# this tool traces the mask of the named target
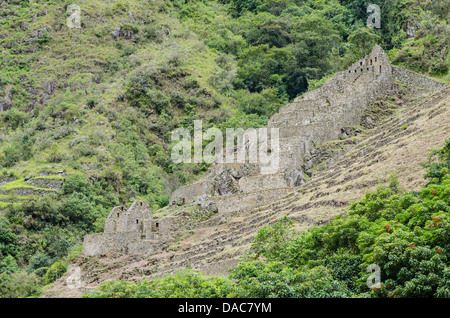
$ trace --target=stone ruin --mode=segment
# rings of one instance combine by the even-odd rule
[[[145,201],[135,201],[128,210],[125,206],[118,206],[113,208],[106,220],[103,234],[90,234],[85,236],[83,253],[88,256],[103,254],[116,253],[116,252],[128,254],[143,252],[147,253],[153,249],[155,244],[155,239],[159,233],[159,221],[152,221],[151,207]]]
[[[223,216],[235,214],[277,201],[295,187],[305,183],[310,175],[310,169],[318,162],[314,152],[325,142],[348,137],[353,127],[361,124],[368,118],[362,118],[366,107],[377,99],[395,90],[394,80],[409,85],[415,89],[428,93],[441,87],[443,84],[413,72],[391,65],[384,51],[377,44],[367,56],[351,65],[347,70],[337,73],[334,77],[321,87],[295,98],[293,102],[283,107],[269,119],[267,128],[279,128],[280,154],[280,167],[277,173],[269,174],[261,174],[261,166],[253,163],[216,163],[211,166],[209,172],[197,181],[174,191],[170,199],[170,206],[166,208],[173,210],[160,220],[152,220],[151,210],[147,203],[140,201],[135,202],[128,210],[124,207],[117,207],[112,210],[105,224],[104,234],[86,235],[84,243],[84,255],[94,255],[118,252],[152,254],[162,241],[169,240],[180,230],[195,227],[195,217],[192,212],[201,210],[204,216],[211,217],[214,213]]]
[[[347,137],[351,128],[363,124],[363,115],[367,106],[378,98],[390,93],[395,89],[394,80],[411,85],[427,93],[443,85],[426,77],[404,69],[392,66],[382,48],[376,44],[368,55],[351,65],[347,70],[337,73],[334,77],[321,87],[295,98],[293,102],[283,107],[269,119],[267,128],[279,128],[280,154],[280,170],[274,174],[261,174],[261,167],[256,164],[220,163],[213,164],[207,174],[197,181],[174,191],[170,199],[171,204],[180,206],[189,202],[195,202],[201,197],[203,201],[210,200],[218,209],[218,213],[230,213],[271,203],[292,190],[292,187],[299,186],[307,181],[310,169],[316,164],[315,151],[322,144],[328,141]]]

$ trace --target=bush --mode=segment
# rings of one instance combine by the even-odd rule
[[[66,178],[66,179],[63,185],[63,190],[65,194],[71,194],[75,192],[82,193],[86,193],[86,191],[89,185],[87,178],[84,174],[75,174]]]
[[[284,258],[283,254],[286,250],[286,244],[290,242],[294,236],[294,232],[292,229],[293,222],[285,216],[280,221],[276,223],[272,226],[263,226],[259,231],[252,244],[252,251],[258,256],[262,255],[271,260],[280,259]]]
[[[6,273],[0,273],[0,298],[16,298],[37,297],[40,295],[41,285],[40,286],[41,280],[34,274],[28,274],[25,272],[18,272],[11,275]]]
[[[65,274],[67,270],[67,266],[66,262],[62,260],[59,260],[56,262],[49,268],[44,277],[44,282],[45,284],[49,284],[53,282],[64,275]]]
[[[9,255],[0,260],[0,273],[4,273],[11,274],[19,271],[19,268],[16,261],[13,256]]]
[[[9,255],[13,255],[17,254],[18,250],[17,241],[16,243],[17,237],[16,235],[13,231],[10,226],[10,222],[4,217],[0,215],[0,257]]]
[[[236,291],[233,283],[227,279],[216,277],[211,278],[205,277],[200,274],[189,271],[183,271],[175,274],[175,276],[170,276],[153,281],[144,280],[143,282],[135,283],[125,281],[109,282],[102,283],[97,290],[84,295],[85,298],[224,298],[234,296]]]
[[[41,253],[37,253],[30,258],[28,268],[26,272],[31,273],[35,271],[44,267],[48,267],[52,265],[53,261],[51,257],[50,258],[47,254]]]
[[[321,266],[312,269],[300,270],[287,267],[282,262],[270,262],[266,263],[256,261],[239,264],[237,268],[233,270],[231,277],[237,280],[237,284],[243,291],[243,297],[267,298],[327,298],[348,297],[352,294],[345,284],[334,279],[329,270]]]
[[[18,163],[19,161],[24,160],[29,160],[32,156],[32,148],[34,141],[30,136],[25,134],[19,139],[13,140],[3,151],[3,157],[0,152],[0,165],[7,167],[11,167]]]

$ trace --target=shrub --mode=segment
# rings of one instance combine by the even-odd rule
[[[53,282],[64,275],[64,274],[67,270],[67,266],[66,262],[62,260],[59,260],[56,262],[49,268],[44,277],[44,280],[45,284],[49,284]]]
[[[51,266],[53,262],[52,258],[47,255],[48,254],[41,253],[37,253],[30,258],[28,267],[27,272],[30,273],[42,268]]]
[[[325,298],[348,297],[352,294],[344,283],[336,280],[332,276],[329,270],[321,266],[311,269],[299,270],[287,267],[282,262],[270,262],[266,263],[256,261],[239,264],[237,268],[233,270],[231,277],[237,280],[237,284],[243,291],[243,297],[269,298]]]
[[[236,291],[234,285],[230,280],[218,277],[209,278],[205,277],[200,274],[189,271],[181,271],[172,276],[165,277],[154,281],[145,280],[139,283],[135,283],[124,281],[114,281],[102,283],[97,290],[84,295],[85,298],[224,298],[234,296]]]
[[[63,185],[63,190],[65,194],[71,194],[75,192],[84,193],[86,193],[86,191],[89,185],[86,175],[82,174],[75,174],[66,178],[66,179]]]

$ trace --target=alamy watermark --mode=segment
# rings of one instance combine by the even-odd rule
[[[381,271],[380,267],[376,264],[372,264],[367,267],[366,271],[371,274],[367,279],[367,286],[371,289],[376,289],[381,288]]]
[[[381,10],[379,6],[375,4],[370,4],[367,8],[367,13],[371,13],[367,19],[367,27],[372,28],[381,28]]]
[[[71,15],[66,19],[66,25],[70,28],[81,28],[81,10],[79,6],[75,4],[72,4],[67,7],[67,11],[65,11]]]
[[[245,130],[241,128],[227,128],[225,133],[226,135],[225,141],[226,143],[224,151],[224,139],[222,131],[217,128],[209,128],[203,133],[201,120],[194,120],[194,134],[193,139],[189,130],[185,128],[177,128],[172,133],[172,142],[177,142],[171,152],[171,158],[174,163],[198,163],[205,162],[210,164],[214,163],[252,163],[259,164],[261,169],[261,174],[272,174],[278,172],[279,168],[279,155],[280,151],[279,142],[279,128],[250,128]],[[212,140],[204,148],[203,145],[204,140]]]
[[[70,273],[70,274],[66,279],[66,283],[69,289],[82,288],[83,284],[81,280],[81,270],[79,266],[78,265],[70,264],[68,268],[68,273]]]

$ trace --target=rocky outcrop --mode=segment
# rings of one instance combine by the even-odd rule
[[[0,195],[7,195],[28,196],[37,196],[41,197],[49,194],[54,193],[54,191],[45,189],[41,189],[30,187],[17,187],[17,188],[2,190],[4,189],[0,189]]]
[[[437,81],[432,80],[427,77],[408,70],[400,67],[392,66],[393,74],[393,78],[411,86],[415,88],[420,89],[428,93],[436,90],[443,87],[445,85]]]
[[[12,86],[8,86],[3,90],[0,89],[0,111],[5,111],[9,110],[12,106],[12,102],[11,102],[13,90],[13,88]]]
[[[8,183],[12,182],[18,179],[16,178],[18,177],[12,176],[1,176],[0,179],[0,187],[1,187],[7,184]]]

